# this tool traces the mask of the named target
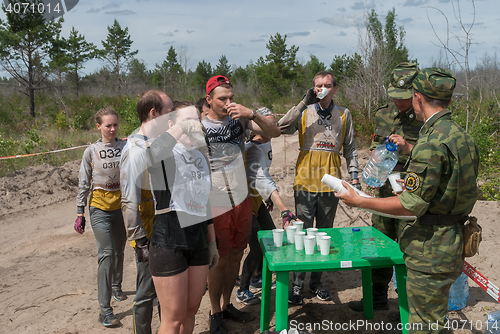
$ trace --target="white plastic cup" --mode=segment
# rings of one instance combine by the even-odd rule
[[[282,229],[274,229],[272,230],[273,234],[273,239],[275,247],[281,247],[283,244],[283,238],[284,230]]]
[[[307,255],[313,255],[314,253],[315,240],[315,236],[311,236],[307,235],[309,236],[304,236],[303,239],[305,251],[306,256]]]
[[[315,236],[316,232],[317,234],[318,229],[313,227],[309,228],[306,229],[308,237],[309,236]]]
[[[321,250],[321,255],[329,255],[330,249],[331,237],[329,236],[321,236],[319,242],[319,243]]]
[[[327,236],[327,233],[325,232],[318,232],[315,234],[316,240],[316,242],[318,250],[322,250],[320,248],[320,244],[319,242],[321,237],[323,236]]]
[[[336,192],[341,193],[347,192],[347,189],[343,186],[342,181],[342,180],[331,175],[327,174],[325,174],[322,178],[321,182],[322,182],[331,188]]]
[[[287,226],[286,228],[287,238],[287,242],[291,244],[294,244],[294,235],[295,233],[297,228],[294,226]]]
[[[401,179],[400,173],[392,173],[394,174],[390,174],[388,178],[394,192],[399,193],[403,191],[403,189],[400,183],[395,180],[400,179]]]
[[[295,226],[297,228],[296,231],[297,232],[303,231],[303,223],[304,225],[303,221],[302,221],[297,220],[293,222],[293,226]]]
[[[316,238],[315,236],[318,231],[318,229],[313,227],[306,229],[308,237],[309,236],[313,236],[314,238],[314,245],[316,245]]]
[[[294,237],[295,242],[295,246],[296,250],[303,250],[304,248],[304,240],[305,232],[301,231],[297,231],[299,232],[295,232]]]
[[[320,100],[324,98],[328,95],[328,89],[325,87],[323,87],[320,92],[318,92],[317,96]]]

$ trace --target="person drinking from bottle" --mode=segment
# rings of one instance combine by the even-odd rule
[[[169,128],[149,144],[146,154],[148,170],[153,191],[156,215],[154,221],[149,250],[149,264],[161,310],[159,334],[172,333],[192,333],[195,323],[195,317],[205,291],[208,272],[217,265],[219,257],[216,245],[214,227],[212,222],[209,201],[211,182],[210,166],[206,154],[206,147],[198,110],[193,106],[182,107],[160,117],[156,121],[158,126]],[[150,132],[157,132],[157,129],[150,129]]]

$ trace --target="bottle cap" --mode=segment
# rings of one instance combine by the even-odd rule
[[[393,142],[388,142],[388,136],[385,142],[386,149],[389,151],[396,151],[398,146]]]

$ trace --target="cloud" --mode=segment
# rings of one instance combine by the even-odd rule
[[[295,32],[288,34],[286,34],[288,38],[289,37],[302,36],[307,36],[311,34],[311,33],[306,31],[304,32]]]
[[[163,45],[171,45],[175,43],[175,41],[167,41],[162,44]]]
[[[105,6],[101,8],[101,10],[105,10],[109,9],[118,8],[120,7],[120,5],[115,3],[111,3],[111,4]]]
[[[404,25],[409,24],[414,21],[413,18],[409,17],[410,18],[405,18],[400,20],[400,22]]]
[[[160,36],[171,37],[175,36],[174,35],[174,33],[172,32],[169,32],[165,33],[159,33]]]
[[[353,10],[362,10],[364,11],[366,9],[374,9],[376,6],[374,0],[373,0],[369,3],[366,3],[361,1],[355,2],[350,8]]]
[[[116,15],[124,16],[127,15],[131,15],[136,14],[136,13],[130,10],[120,10],[122,11],[117,11],[105,12],[105,14]]]
[[[186,33],[190,34],[195,32],[195,30],[186,30]]]
[[[362,2],[355,2],[350,8],[353,10],[363,10],[364,8],[364,3]]]
[[[360,18],[357,17],[353,15],[337,15],[333,17],[326,17],[319,19],[319,22],[338,27],[346,28],[351,27],[356,27]]]
[[[231,47],[242,47],[242,44],[230,44]]]
[[[249,41],[253,43],[258,42],[265,42],[266,40],[262,38],[258,39],[254,39]]]
[[[96,8],[92,8],[85,13],[95,14],[93,13],[98,13],[102,10]]]
[[[343,37],[346,36],[348,35],[344,32],[342,31],[338,33],[338,37],[339,36]]]
[[[425,5],[430,1],[428,0],[406,0],[406,2],[402,5],[405,6],[421,6]]]
[[[337,11],[342,12],[346,12],[346,9],[343,7],[337,9],[339,10]]]
[[[439,3],[449,3],[452,1],[450,0],[439,0]]]
[[[326,48],[326,46],[321,44],[309,44],[308,47],[313,48],[322,49]]]

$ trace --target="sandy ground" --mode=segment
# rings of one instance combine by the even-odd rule
[[[79,160],[57,168],[46,165],[20,170],[0,180],[0,296],[3,306],[0,310],[0,333],[132,333],[132,317],[131,307],[135,292],[135,264],[132,247],[126,246],[123,287],[129,299],[121,302],[112,301],[116,316],[121,320],[123,326],[107,330],[97,321],[98,313],[96,274],[97,264],[97,249],[92,230],[89,226],[84,235],[75,234],[73,227],[76,212],[75,201]],[[304,291],[304,305],[289,308],[289,320],[304,324],[320,323],[324,320],[334,323],[346,323],[364,319],[362,314],[351,311],[346,305],[350,301],[362,298],[360,271],[326,272],[323,276],[324,285],[333,294],[333,300],[325,302],[319,301],[309,291]],[[500,284],[500,269],[496,252],[500,252],[498,224],[500,220],[500,204],[496,202],[478,202],[473,211],[483,228],[483,240],[480,254],[466,260],[496,285]],[[470,298],[465,309],[457,312],[450,312],[450,317],[460,329],[455,333],[485,333],[477,327],[484,321],[486,312],[500,309],[499,304],[470,279]],[[273,140],[274,157],[272,171],[286,205],[293,209],[293,168],[298,153],[288,144],[284,150],[284,137]],[[370,214],[340,204],[334,226],[365,226],[370,224]],[[236,307],[252,313],[256,316],[254,321],[244,324],[226,321],[230,333],[259,333],[260,306],[246,306],[237,303],[234,295],[232,301]],[[389,294],[390,302],[390,311],[375,311],[375,319],[368,321],[373,324],[398,321],[397,296],[392,287]],[[206,293],[196,318],[195,333],[208,333],[209,300]],[[360,164],[364,165],[368,157],[368,151],[360,151]],[[158,330],[159,320],[155,309],[153,324],[154,333]],[[297,137],[287,137],[287,141],[297,147]],[[277,225],[280,221],[279,213],[275,211],[272,215]],[[377,329],[344,332],[361,332],[378,333]],[[311,332],[335,332],[328,330],[315,330]],[[275,325],[272,317],[271,328]]]

